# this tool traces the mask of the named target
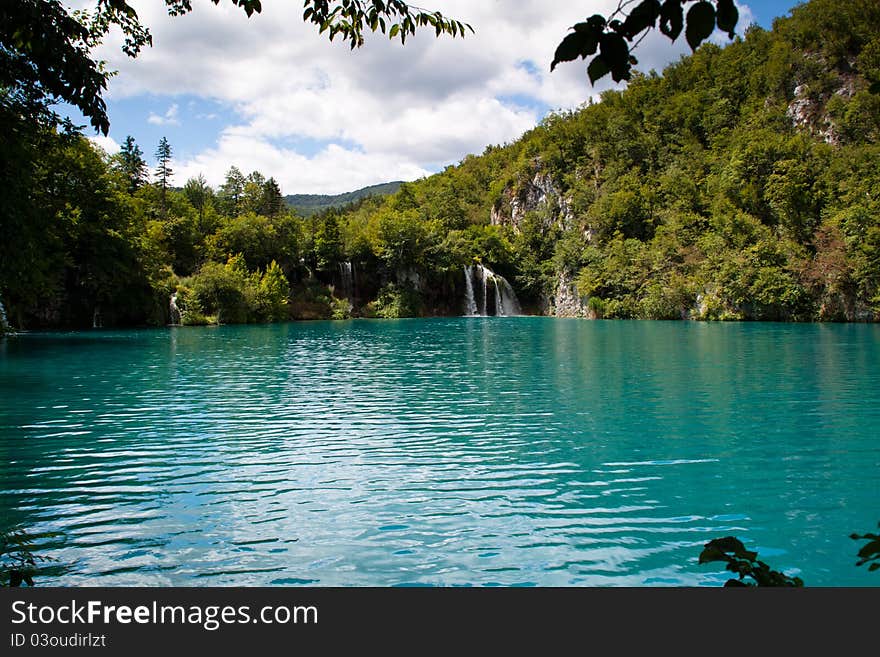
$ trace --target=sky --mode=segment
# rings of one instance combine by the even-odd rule
[[[367,34],[365,46],[354,51],[338,40],[332,43],[303,21],[301,0],[263,0],[263,12],[250,17],[227,1],[194,0],[192,13],[170,18],[159,0],[130,0],[141,20],[153,33],[153,45],[133,60],[120,52],[121,35],[112,32],[94,54],[116,72],[105,95],[111,124],[109,137],[87,135],[111,154],[131,134],[152,164],[159,139],[166,136],[173,149],[174,184],[181,185],[190,177],[203,175],[213,187],[221,185],[230,166],[275,177],[285,194],[337,194],[392,180],[414,180],[436,172],[487,146],[512,142],[551,112],[574,109],[614,85],[607,78],[592,88],[583,61],[561,64],[551,75],[549,68],[553,53],[570,26],[594,13],[610,14],[618,0],[580,0],[566,3],[541,0],[425,0],[419,4],[471,24],[477,32],[461,39],[420,32],[403,46],[380,35]],[[636,50],[640,70],[659,70],[689,51],[682,37],[674,44],[654,32]],[[796,0],[740,1],[740,34],[753,21],[769,29],[775,16],[786,14]],[[93,6],[95,0],[67,0],[72,9]],[[728,37],[716,32],[712,39],[723,45]],[[88,122],[71,112],[75,123]]]

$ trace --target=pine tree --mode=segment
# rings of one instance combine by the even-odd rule
[[[160,142],[155,155],[157,162],[157,166],[154,173],[157,178],[160,185],[161,193],[161,199],[163,214],[166,210],[166,194],[173,172],[170,166],[170,161],[172,157],[172,149],[167,139],[163,136]]]
[[[143,153],[131,135],[127,136],[118,156],[116,167],[124,176],[128,183],[127,188],[130,193],[134,193],[147,182],[148,178],[147,169],[147,164],[143,157]]]
[[[269,217],[275,217],[281,214],[284,208],[284,202],[279,185],[274,178],[270,178],[263,184],[263,189],[261,207],[261,213]]]

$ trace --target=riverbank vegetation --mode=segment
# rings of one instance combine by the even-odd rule
[[[302,218],[288,209],[275,179],[230,167],[224,184],[214,190],[201,178],[174,182],[172,144],[163,143],[153,183],[140,147],[128,139],[120,153],[102,153],[73,129],[28,111],[7,96],[0,107],[0,173],[0,220],[5,246],[0,257],[0,294],[11,324],[20,328],[258,322],[300,319],[464,314],[465,267],[480,262],[511,282],[528,312],[600,318],[833,321],[873,321],[880,314],[880,9],[873,1],[812,0],[767,31],[752,26],[745,37],[724,48],[708,43],[660,74],[634,75],[626,91],[604,93],[601,101],[571,112],[551,114],[515,143],[490,147],[435,176],[403,185],[397,193]]]

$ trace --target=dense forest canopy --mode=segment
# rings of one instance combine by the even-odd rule
[[[31,120],[7,102],[2,104],[0,219],[5,246],[0,255],[0,294],[12,325],[23,327],[270,321],[297,318],[463,314],[464,267],[480,263],[509,279],[527,311],[594,318],[825,320],[875,320],[880,310],[880,6],[874,0],[812,0],[767,31],[754,27],[725,49],[709,43],[660,74],[634,74],[626,91],[605,93],[599,102],[568,113],[553,114],[514,143],[489,147],[434,176],[403,185],[397,193],[303,218],[288,210],[271,172],[242,172],[232,167],[219,190],[202,180],[175,181],[170,166],[148,183],[143,152],[156,147],[127,141],[121,153],[103,154],[74,131]]]

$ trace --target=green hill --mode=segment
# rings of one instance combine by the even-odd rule
[[[340,208],[372,196],[385,196],[397,193],[402,183],[398,181],[369,186],[355,191],[337,195],[313,195],[307,194],[289,195],[284,198],[286,205],[295,210],[302,216],[310,216],[314,213],[333,208]]]
[[[601,101],[551,116],[511,144],[491,146],[434,176],[334,197],[291,197],[305,218],[278,206],[274,181],[255,171],[246,178],[236,171],[217,192],[192,179],[179,192],[132,181],[119,159],[106,159],[82,137],[29,123],[28,115],[0,106],[4,126],[0,170],[6,171],[0,226],[8,247],[0,255],[0,298],[13,327],[36,327],[221,322],[227,323],[358,315],[392,317],[502,311],[593,318],[825,321],[873,321],[880,318],[880,4],[875,0],[813,0],[797,7],[769,31],[752,26],[744,37],[723,48],[709,43],[664,70],[636,76],[624,91],[603,93]]]
[[[880,316],[880,5],[874,0],[814,0],[794,8],[791,17],[777,20],[771,32],[752,26],[745,37],[723,48],[708,43],[662,72],[637,76],[625,91],[604,93],[600,102],[572,112],[552,115],[511,145],[490,147],[435,176],[407,185],[378,206],[358,209],[337,220],[347,238],[341,258],[354,259],[362,270],[404,287],[414,280],[424,308],[435,309],[463,292],[462,267],[478,261],[505,275],[533,312],[563,316],[660,319],[872,320]]]

